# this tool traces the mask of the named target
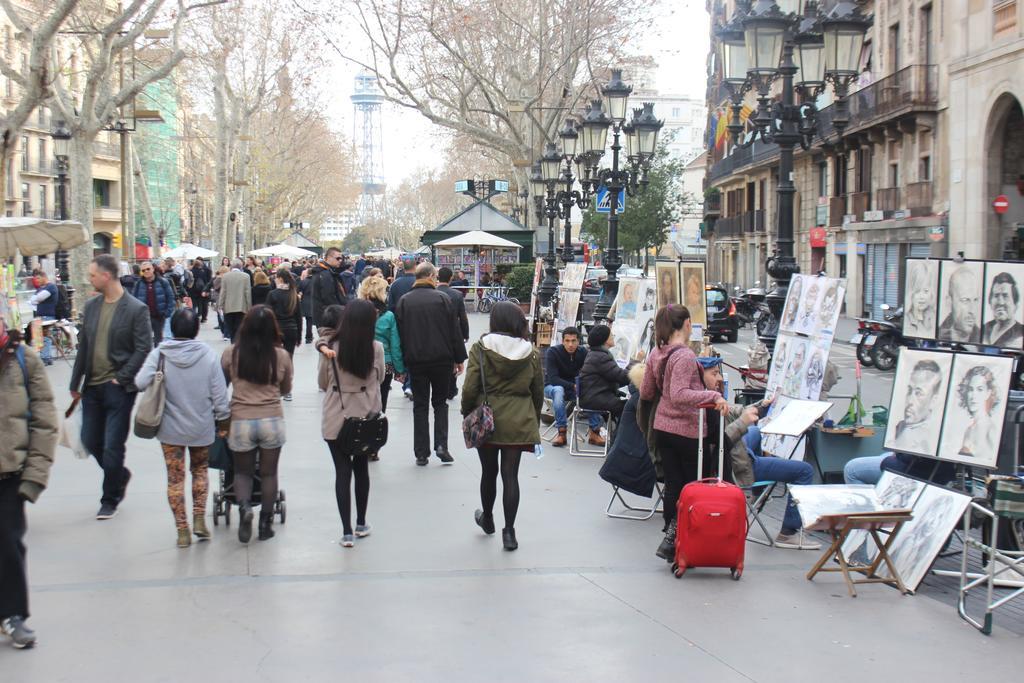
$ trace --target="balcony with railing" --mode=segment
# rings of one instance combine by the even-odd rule
[[[743,233],[765,233],[765,212],[762,210],[755,210],[746,212],[740,215],[743,221]]]
[[[28,174],[40,176],[52,177],[56,175],[56,169],[54,164],[50,163],[31,163],[21,169],[21,174]]]
[[[856,221],[863,221],[864,217],[864,213],[871,210],[871,192],[856,192],[848,195],[849,201],[849,212],[855,216]]]
[[[908,183],[906,187],[906,206],[910,211],[912,216],[916,216],[931,215],[933,202],[933,184],[931,180],[912,183]]]
[[[720,216],[721,210],[722,196],[720,192],[710,192],[704,196],[703,214],[705,218]]]
[[[875,208],[878,210],[891,212],[900,210],[902,209],[900,188],[895,187],[893,188],[882,188],[875,191]]]
[[[737,239],[741,237],[743,230],[743,215],[719,218],[715,223],[714,233],[717,240],[726,240]]]
[[[867,86],[849,96],[849,122],[844,130],[844,135],[872,125],[914,112],[932,112],[938,109],[938,67],[934,65],[915,65],[906,67]],[[837,133],[833,123],[835,108],[834,103],[818,111],[818,137],[824,139]]]
[[[735,148],[732,154],[713,165],[708,175],[709,182],[713,182],[749,165],[774,159],[778,154],[778,145],[765,143],[757,139],[750,147],[745,148],[739,147]]]

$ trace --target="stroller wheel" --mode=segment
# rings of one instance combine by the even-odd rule
[[[286,494],[284,490],[283,489],[279,491],[278,497],[278,501],[283,502],[286,500]]]
[[[231,523],[231,508],[230,503],[226,503],[224,507],[224,513],[223,513],[226,526],[230,527]]]
[[[278,505],[278,509],[277,511],[280,519],[280,523],[283,524],[286,522],[286,503],[280,502]]]

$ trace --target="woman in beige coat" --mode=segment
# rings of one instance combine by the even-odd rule
[[[339,438],[346,418],[364,418],[382,412],[380,386],[385,376],[384,349],[380,342],[374,341],[377,310],[368,300],[360,299],[350,302],[345,308],[337,328],[326,340],[326,348],[322,350],[318,373],[319,388],[325,392],[322,403],[322,436],[327,441],[336,469],[335,494],[343,528],[342,547],[352,547],[356,538],[370,535],[370,527],[366,521],[369,487],[368,454],[356,452]],[[355,476],[356,524],[353,530],[351,516],[351,481]]]

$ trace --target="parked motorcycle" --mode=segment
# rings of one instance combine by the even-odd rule
[[[883,320],[876,320],[864,318],[858,318],[858,333],[849,341],[857,345],[856,356],[863,367],[873,367],[882,371],[893,370],[897,361],[900,347],[906,345],[902,332],[902,324],[904,312],[903,306],[892,310],[887,304],[882,304]]]
[[[731,299],[736,309],[737,317],[742,327],[748,324],[755,324],[767,308],[764,304],[766,292],[760,285],[760,281],[756,281],[754,287],[747,290],[741,294],[738,286],[734,287],[734,295]]]

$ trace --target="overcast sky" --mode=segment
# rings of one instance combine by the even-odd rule
[[[703,0],[656,0],[657,19],[646,31],[642,40],[646,53],[655,58],[659,66],[656,76],[656,86],[662,94],[680,94],[703,98],[706,80],[705,69],[708,44],[708,18]],[[385,178],[389,185],[397,184],[417,169],[425,166],[436,167],[440,162],[437,130],[418,113],[404,110],[394,105],[384,104],[383,118]],[[348,97],[352,91],[352,84],[358,69],[350,63],[339,59],[332,78],[338,87],[329,109],[332,120],[346,135],[353,136],[353,109]]]

